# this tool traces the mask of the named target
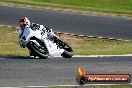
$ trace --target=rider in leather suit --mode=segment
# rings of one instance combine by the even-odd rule
[[[55,32],[51,31],[53,30],[47,27],[45,27],[42,25],[34,23],[30,24],[30,20],[26,17],[22,18],[21,18],[19,22],[20,26],[21,31],[22,30],[26,27],[26,28],[30,28],[35,31],[36,30],[40,30],[47,31],[47,36],[48,34],[49,39],[55,43],[57,43],[58,38],[59,39],[54,33]],[[23,47],[23,44],[22,46],[21,41],[19,41],[20,46]],[[32,56],[31,50],[30,52],[29,50],[30,56]],[[18,36],[21,37],[21,36],[22,35]]]

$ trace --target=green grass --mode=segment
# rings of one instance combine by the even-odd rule
[[[27,56],[28,54],[28,50],[27,49],[23,49],[19,47],[18,42],[18,29],[13,28],[1,27],[0,28],[0,36],[1,34],[0,41],[0,56]]]
[[[0,2],[5,2],[19,4],[28,5],[40,7],[49,7],[54,8],[69,9],[82,11],[99,12],[108,13],[123,14],[132,15],[132,0],[0,0]]]
[[[85,37],[81,37],[66,35],[60,34],[59,37],[65,41],[69,43],[69,45],[73,48],[74,52],[74,54],[79,55],[103,55],[101,54],[110,55],[127,54],[132,54],[132,40],[130,41],[120,41],[104,39],[90,38]],[[28,49],[24,49],[19,47],[18,40],[18,32],[19,30],[15,28],[11,27],[13,28],[4,27],[0,27],[0,36],[1,34],[0,41],[0,56],[25,56],[29,55],[28,53]]]

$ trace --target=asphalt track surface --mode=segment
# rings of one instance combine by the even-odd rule
[[[132,18],[128,17],[109,16],[99,15],[84,14],[67,12],[51,10],[41,9],[19,7],[9,6],[2,6],[1,4],[0,9],[0,24],[7,25],[18,26],[18,20],[22,17],[26,16],[29,17],[32,22],[42,24],[51,28],[55,31],[61,32],[65,32],[69,33],[85,35],[92,36],[112,38],[123,39],[132,39]]]
[[[59,85],[76,85],[76,76],[78,67],[81,66],[86,70],[88,74],[92,73],[96,74],[97,73],[103,74],[107,73],[107,74],[111,73],[116,74],[122,73],[120,74],[125,74],[130,73],[128,74],[132,75],[132,57],[130,56],[126,56],[128,57],[82,57],[74,57],[69,59],[58,57],[60,58],[51,58],[44,60],[46,59],[31,59],[28,57],[0,57],[0,87],[6,87],[27,86],[40,86]]]

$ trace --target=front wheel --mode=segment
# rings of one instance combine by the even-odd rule
[[[39,58],[46,59],[48,58],[48,55],[47,48],[43,46],[39,46],[32,41],[28,41],[30,42],[27,44],[28,49],[31,51],[33,52],[31,53],[33,53],[39,57]]]

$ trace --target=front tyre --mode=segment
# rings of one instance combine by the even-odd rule
[[[41,48],[34,43],[33,41],[29,41],[29,44],[28,42],[27,46],[30,51],[32,51],[32,53],[33,53],[39,57],[39,58],[46,59],[48,58],[48,53],[46,51],[47,49],[45,47]]]

